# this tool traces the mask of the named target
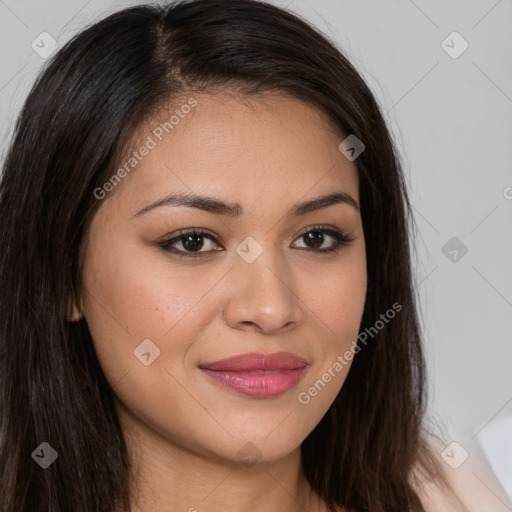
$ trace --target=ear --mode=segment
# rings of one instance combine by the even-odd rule
[[[82,317],[83,316],[81,312],[77,307],[74,301],[70,302],[70,303],[68,307],[68,314],[66,315],[66,319],[71,322],[75,322],[79,321]]]

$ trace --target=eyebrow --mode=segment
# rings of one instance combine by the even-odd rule
[[[172,194],[145,207],[135,214],[134,217],[140,216],[156,208],[164,206],[181,206],[200,209],[218,215],[224,215],[232,217],[236,217],[243,214],[243,209],[241,205],[237,203],[227,203],[212,197],[199,196],[195,194]],[[296,204],[286,213],[285,217],[297,217],[313,211],[323,209],[336,204],[347,204],[359,211],[359,204],[348,194],[341,191],[337,191],[330,194],[310,200]]]

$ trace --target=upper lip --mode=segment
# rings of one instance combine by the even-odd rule
[[[207,369],[219,371],[247,371],[270,370],[291,370],[307,366],[308,362],[304,358],[291,353],[284,352],[266,353],[258,353],[254,352],[237,355],[220,360],[199,365],[200,369]]]

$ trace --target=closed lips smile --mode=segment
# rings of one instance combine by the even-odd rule
[[[258,398],[269,398],[279,396],[293,387],[301,378],[308,365],[307,361],[301,357],[287,352],[279,352],[270,354],[256,353],[242,354],[213,362],[199,365],[200,369],[209,377],[216,382],[227,388],[242,394]]]

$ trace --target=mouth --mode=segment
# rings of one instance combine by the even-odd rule
[[[269,354],[255,353],[242,354],[218,361],[199,365],[200,371],[219,384],[238,393],[258,398],[269,398],[278,396],[289,390],[297,384],[308,366],[308,362],[303,358],[294,354],[282,352]]]

